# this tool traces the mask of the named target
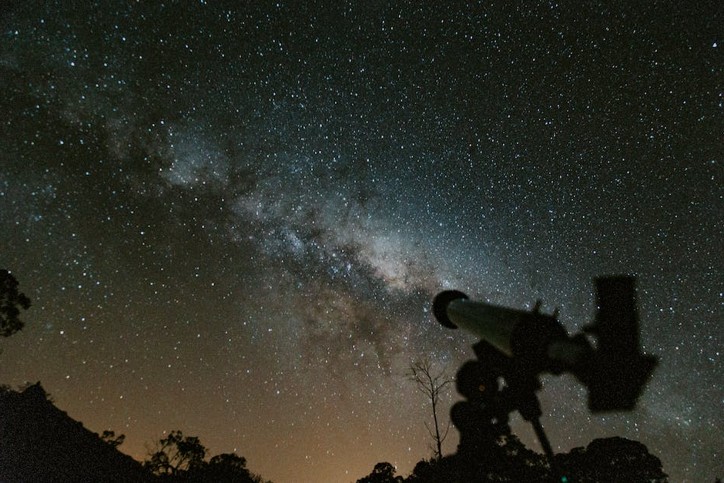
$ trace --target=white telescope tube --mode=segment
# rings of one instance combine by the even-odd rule
[[[530,313],[461,298],[457,298],[448,303],[446,310],[447,316],[452,323],[484,340],[506,355],[512,357],[511,339],[515,328],[525,317],[530,316]]]

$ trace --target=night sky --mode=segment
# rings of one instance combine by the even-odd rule
[[[60,408],[95,432],[111,429],[127,436],[120,449],[142,460],[152,443],[174,428],[199,437],[212,454],[234,451],[247,458],[249,469],[278,483],[355,481],[380,461],[391,461],[406,476],[418,460],[430,457],[427,401],[403,375],[412,360],[426,357],[452,375],[473,353],[474,337],[442,328],[429,313],[432,297],[442,289],[460,289],[476,299],[523,309],[542,298],[544,312],[560,306],[560,320],[572,334],[594,319],[593,277],[621,273],[636,275],[644,352],[660,356],[660,364],[634,412],[590,415],[585,388],[570,376],[544,378],[542,422],[556,451],[564,451],[613,434],[643,442],[661,460],[672,481],[711,481],[723,475],[721,364],[724,272],[721,253],[724,139],[724,14],[717,1],[447,1],[219,2],[193,1],[11,1],[0,4],[0,268],[10,269],[33,302],[23,331],[0,342],[0,382],[14,386],[40,380]],[[517,416],[512,427],[527,445],[541,451],[531,429]],[[455,452],[458,432],[452,430],[443,452]],[[443,417],[458,397],[453,390],[445,396]]]

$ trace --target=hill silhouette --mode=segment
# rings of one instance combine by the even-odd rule
[[[99,435],[91,431],[59,409],[51,402],[39,382],[19,392],[5,388],[0,391],[0,482],[27,482],[31,481],[58,482],[149,482],[156,480],[137,461],[117,450],[114,445],[102,440]]]
[[[54,405],[39,382],[19,391],[0,387],[0,481],[6,483],[38,481],[47,482],[152,482],[161,481],[238,482],[261,483],[263,479],[246,469],[246,460],[233,454],[218,455],[205,462],[202,454],[196,467],[172,472],[156,471],[148,464],[155,462],[153,458],[144,465],[117,450],[119,439],[105,438],[89,430]],[[396,483],[404,481],[419,483],[468,483],[480,481],[563,481],[554,477],[544,457],[526,448],[509,430],[507,423],[495,424],[491,434],[469,435],[470,428],[458,421],[463,436],[457,453],[437,459],[420,461],[407,478],[395,475],[394,466],[388,463],[378,463],[371,474],[357,481],[368,483]],[[586,448],[575,448],[568,453],[555,455],[556,465],[569,481],[586,482],[647,481],[667,481],[660,460],[649,453],[644,444],[618,437],[593,440]],[[178,436],[178,443],[199,439],[185,437],[178,431],[170,434]],[[205,448],[198,442],[197,447],[205,452]],[[485,454],[494,456],[486,459]]]

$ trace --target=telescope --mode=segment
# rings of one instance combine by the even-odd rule
[[[433,300],[433,312],[440,324],[451,329],[461,328],[473,334],[515,362],[515,366],[529,376],[535,377],[542,373],[560,374],[564,372],[571,373],[588,388],[588,407],[593,412],[630,410],[634,408],[644,386],[650,377],[657,363],[657,358],[640,352],[638,318],[635,295],[635,278],[628,276],[596,277],[597,310],[595,321],[583,329],[583,333],[570,336],[557,319],[557,311],[550,315],[540,312],[540,301],[530,312],[471,300],[464,293],[453,290],[440,292]],[[595,348],[589,339],[589,335],[595,337]]]

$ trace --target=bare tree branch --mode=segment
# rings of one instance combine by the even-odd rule
[[[433,415],[433,428],[425,421],[425,426],[434,441],[433,450],[436,459],[442,458],[442,445],[449,431],[450,424],[449,420],[443,435],[441,434],[437,410],[441,394],[454,380],[443,371],[435,373],[431,362],[426,358],[421,360],[412,362],[406,375],[407,379],[415,383],[418,390],[422,392],[430,402]]]

